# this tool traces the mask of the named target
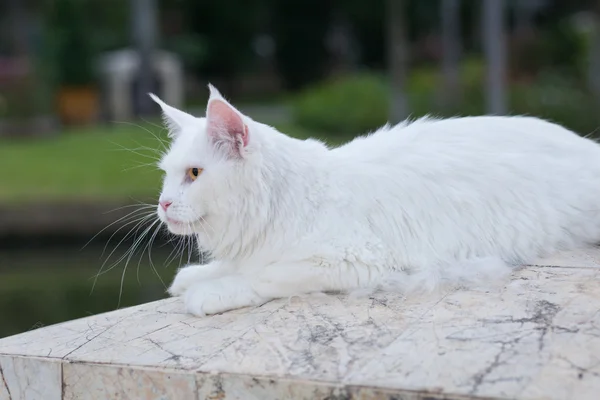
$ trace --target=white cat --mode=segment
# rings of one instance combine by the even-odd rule
[[[240,113],[212,87],[205,118],[196,118],[153,97],[160,105],[174,141],[159,165],[166,173],[157,214],[173,234],[196,235],[201,250],[209,252],[215,260],[206,265],[193,265],[180,269],[169,290],[172,295],[182,295],[188,313],[204,315],[267,302],[271,299],[312,292],[353,290],[391,285],[403,290],[431,290],[442,284],[465,286],[503,279],[513,268],[559,250],[591,245],[600,240],[600,145],[555,124],[528,117],[474,117],[439,120],[428,118],[386,127],[332,150],[317,140],[299,140],[287,136]]]

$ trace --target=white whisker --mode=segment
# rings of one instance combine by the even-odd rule
[[[122,149],[115,149],[112,151],[127,151],[139,156],[142,157],[154,160],[155,162],[159,162],[160,158],[141,153],[138,151],[127,148],[120,144],[115,142],[110,141],[110,143],[121,148]]]
[[[123,286],[124,284],[125,274],[129,263],[139,245],[143,239],[152,228],[160,220],[154,220],[143,232],[136,240],[131,248],[127,257],[125,265],[121,276],[119,296],[118,301],[117,308],[119,308],[121,303]],[[115,265],[122,261],[126,254],[114,264]],[[114,266],[110,268],[111,270]]]
[[[143,224],[145,220],[150,218],[156,213],[153,211],[149,211],[139,216],[137,216],[138,218],[129,221],[119,228],[113,232],[107,241],[100,256],[101,258],[106,251],[108,245],[114,236],[120,231],[124,228],[133,223],[139,222],[131,229],[133,230],[139,225]],[[131,231],[126,234],[123,240],[127,239],[130,235]],[[122,242],[122,241],[117,244],[118,247]]]
[[[137,222],[123,238],[119,241],[115,247],[108,256],[105,261],[101,266],[99,272],[93,277],[94,281],[92,287],[91,292],[93,292],[99,276],[104,274],[110,271],[116,265],[123,260],[124,256],[119,259],[106,270],[104,270],[105,265],[114,253],[123,242],[131,236],[132,232],[135,234],[139,229],[139,227],[145,223],[152,215],[147,215],[129,223]],[[121,229],[124,227],[122,227],[111,235],[111,238]],[[105,246],[102,255],[106,249],[108,242]]]
[[[143,130],[150,134],[161,144],[165,151],[169,151],[165,143],[169,143],[166,140],[162,139],[157,135],[154,133],[149,129],[142,126],[141,125],[126,121],[113,121],[116,123],[132,125],[133,126],[138,127]],[[149,123],[159,128],[163,131],[166,131],[166,129],[155,124]],[[143,120],[148,123],[150,122]]]
[[[81,250],[82,250],[88,245],[99,235],[107,229],[117,223],[123,221],[127,221],[128,218],[133,218],[132,214],[135,214],[136,212],[140,212],[143,210],[139,209],[137,209],[121,217],[108,225],[104,228],[102,229],[96,234],[83,246]],[[127,207],[128,206],[124,206],[123,208]],[[119,228],[120,229],[123,227]]]

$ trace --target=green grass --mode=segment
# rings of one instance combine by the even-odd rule
[[[155,167],[156,153],[149,149],[161,149],[159,140],[145,129],[151,130],[155,135],[165,137],[160,128],[153,126],[137,126],[119,124],[108,126],[66,131],[55,137],[40,139],[4,140],[0,142],[0,202],[76,199],[120,199],[155,196],[159,187],[160,173]]]
[[[162,149],[160,140],[167,140],[166,132],[157,125],[144,123],[140,125],[124,124],[116,124],[91,128],[69,130],[51,138],[14,140],[5,139],[0,141],[0,203],[32,202],[43,201],[77,201],[81,200],[110,201],[134,200],[151,201],[157,197],[160,189],[161,174],[156,167],[157,151]],[[304,138],[310,136],[309,132],[293,126],[281,126],[282,131],[293,136]]]

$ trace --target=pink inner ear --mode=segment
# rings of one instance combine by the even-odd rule
[[[248,126],[246,125],[244,125],[244,132],[242,136],[243,145],[246,146],[247,146],[248,142]]]
[[[239,114],[227,104],[220,100],[216,99],[211,101],[208,108],[207,115],[209,122],[209,126],[210,134],[215,135],[229,135],[233,137],[240,136],[242,139],[244,146],[247,145],[248,139],[248,129]]]

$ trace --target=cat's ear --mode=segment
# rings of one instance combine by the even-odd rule
[[[193,125],[196,121],[196,117],[169,105],[164,102],[158,97],[150,92],[149,95],[162,109],[163,121],[167,127],[169,131],[169,136],[174,136],[186,126]]]
[[[209,84],[210,96],[208,102],[206,114],[207,122],[207,133],[209,137],[217,147],[223,148],[230,156],[239,157],[243,156],[245,148],[248,144],[249,140],[249,130],[247,125],[245,124],[243,115],[224,99],[223,97],[215,87]]]

